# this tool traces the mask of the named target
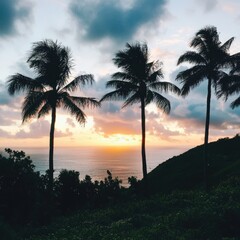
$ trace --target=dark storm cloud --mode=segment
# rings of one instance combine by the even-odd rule
[[[19,0],[1,0],[0,3],[0,37],[10,35],[16,33],[16,31],[15,24],[16,20],[23,20],[29,17],[30,8],[19,4],[23,2]]]
[[[114,1],[110,0],[98,1],[95,2],[91,1],[81,1],[73,0],[70,9],[73,15],[78,22],[80,31],[83,30],[85,34],[85,37],[89,40],[96,40],[101,39],[106,37],[115,39],[116,40],[121,40],[130,39],[137,30],[144,24],[155,20],[159,18],[163,13],[164,7],[167,0],[141,0],[135,1],[134,5],[129,9],[125,9],[119,4]]]

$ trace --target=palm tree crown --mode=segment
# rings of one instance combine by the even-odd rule
[[[96,107],[100,104],[93,98],[72,96],[68,93],[75,91],[78,87],[93,83],[94,79],[92,75],[88,74],[79,76],[69,82],[68,81],[72,67],[72,59],[68,48],[62,46],[56,42],[49,40],[41,41],[34,44],[31,54],[27,61],[30,67],[34,69],[37,76],[34,78],[27,77],[21,74],[17,74],[10,76],[8,83],[8,90],[11,96],[17,92],[24,91],[27,93],[23,103],[22,114],[23,122],[35,116],[39,118],[44,116],[50,112],[54,107],[62,107],[70,112],[81,123],[85,123],[86,117],[84,113],[81,109],[90,106]]]
[[[69,94],[78,88],[87,84],[91,84],[95,81],[91,74],[81,75],[70,81],[68,81],[71,73],[72,65],[72,60],[69,49],[56,42],[49,40],[46,40],[34,43],[31,53],[27,61],[29,65],[34,71],[36,74],[36,78],[31,78],[18,73],[9,77],[8,83],[8,90],[11,96],[20,91],[27,92],[22,107],[22,116],[23,122],[35,116],[39,118],[44,116],[50,112],[52,117],[51,122],[49,159],[50,181],[50,185],[52,185],[53,179],[53,158],[54,138],[54,134],[56,115],[56,108],[61,107],[69,111],[71,115],[75,116],[75,117],[79,123],[84,124],[86,120],[86,116],[82,109],[89,106],[94,107],[99,106],[99,102],[94,98],[73,96]]]
[[[101,101],[106,100],[125,100],[123,108],[129,105],[136,103],[141,103],[142,100],[144,100],[144,106],[145,106],[152,102],[155,102],[157,106],[161,109],[166,113],[170,112],[170,101],[159,93],[171,91],[175,93],[179,93],[179,89],[173,84],[169,82],[161,81],[159,80],[163,78],[162,68],[161,67],[162,64],[157,61],[149,62],[149,56],[147,44],[141,44],[137,43],[133,45],[127,43],[125,51],[119,51],[116,56],[113,60],[115,65],[123,70],[121,72],[117,72],[112,75],[112,80],[108,81],[106,85],[107,88],[115,88],[116,90],[106,94],[102,97]]]
[[[111,80],[107,82],[106,87],[111,88],[115,88],[115,90],[106,94],[102,97],[101,101],[110,100],[125,100],[122,107],[125,107],[136,103],[140,103],[141,107],[142,131],[142,148],[143,170],[144,179],[147,174],[145,150],[145,106],[154,101],[158,107],[166,113],[170,112],[170,101],[159,93],[170,91],[176,93],[180,93],[180,90],[173,84],[169,82],[160,81],[163,77],[161,65],[158,61],[149,61],[149,56],[147,44],[136,43],[132,45],[126,43],[126,49],[118,52],[113,60],[115,65],[123,71],[114,73]]]
[[[211,80],[211,85],[216,88],[218,80],[225,74],[223,70],[229,63],[229,58],[230,56],[228,52],[232,43],[234,39],[233,37],[231,38],[223,44],[220,42],[218,33],[216,27],[211,26],[202,29],[198,31],[193,39],[189,45],[197,50],[195,51],[188,51],[179,58],[177,63],[178,65],[184,62],[188,62],[193,65],[193,66],[186,70],[182,71],[177,75],[176,80],[180,81],[183,85],[182,90],[182,95],[185,96],[189,93],[189,91],[197,86],[206,79]]]

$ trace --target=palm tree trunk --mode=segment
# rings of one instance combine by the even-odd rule
[[[51,124],[50,131],[50,135],[49,152],[49,188],[51,192],[53,189],[53,179],[54,167],[53,163],[54,149],[54,133],[55,129],[56,113],[56,108],[54,105],[52,108]]]
[[[208,145],[209,131],[210,115],[210,111],[211,93],[211,78],[208,79],[208,84],[207,101],[206,116],[205,129],[204,146],[204,186],[206,191],[208,191],[209,187],[209,169],[208,152]]]
[[[141,99],[141,119],[142,135],[142,142],[141,147],[142,159],[142,163],[143,177],[145,180],[146,182],[147,174],[147,167],[146,158],[145,143],[146,139],[145,132],[146,131],[145,128],[145,100],[143,99]]]

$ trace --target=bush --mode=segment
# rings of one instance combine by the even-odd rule
[[[26,156],[23,151],[14,151],[10,149],[5,149],[5,151],[8,155],[8,158],[3,156],[0,153],[0,196],[1,194],[0,203],[0,214],[5,218],[12,222],[19,222],[24,223],[28,221],[31,217],[31,213],[36,204],[38,197],[39,189],[41,186],[41,180],[39,172],[34,172],[34,166],[29,156]]]
[[[79,196],[79,191],[80,183],[79,176],[79,172],[71,170],[70,171],[66,170],[62,170],[59,175],[57,179],[55,181],[55,191],[59,205],[60,209],[64,212],[69,211],[76,208],[78,206]]]

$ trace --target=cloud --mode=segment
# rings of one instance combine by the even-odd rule
[[[37,121],[32,123],[29,127],[29,131],[21,130],[16,133],[14,137],[17,138],[39,138],[49,136],[50,123],[46,120],[39,120]],[[73,134],[68,130],[70,129],[66,129],[66,132],[63,132],[59,130],[55,129],[55,137],[63,137],[70,136]]]
[[[76,128],[76,125],[73,120],[72,118],[67,118],[66,121],[66,123],[70,126],[74,128],[75,126]]]
[[[194,93],[189,95],[189,97],[182,100],[178,106],[175,106],[170,117],[169,121],[177,121],[179,126],[180,127],[184,128],[186,132],[195,132],[199,133],[203,130],[205,125],[206,111],[206,98],[200,97],[195,98]],[[237,111],[235,112],[229,108],[228,103],[224,103],[220,100],[213,96],[211,101],[210,118],[210,129],[217,129],[223,131],[230,129],[240,129],[240,124],[239,119]]]
[[[6,131],[0,128],[0,137],[3,138],[9,138],[11,135]]]
[[[1,0],[0,3],[0,37],[2,37],[10,35],[17,33],[16,26],[16,21],[18,20],[22,21],[29,18],[30,10],[29,4],[28,6],[21,5],[22,1],[18,0]]]
[[[141,116],[139,107],[137,104],[130,107],[129,107],[122,109],[121,106],[123,102],[121,101],[119,101],[114,102],[103,102],[101,108],[97,109],[94,115],[94,127],[96,132],[105,135],[105,137],[112,134],[126,134],[133,135],[140,134],[140,123],[139,121]]]
[[[80,31],[82,31],[88,40],[96,40],[105,38],[109,38],[117,40],[122,40],[131,39],[131,38],[141,26],[147,23],[152,22],[159,18],[163,14],[165,5],[167,1],[165,0],[140,0],[132,2],[132,4],[128,5],[126,3],[130,1],[121,1],[120,5],[116,2],[111,0],[97,1],[91,1],[87,0],[81,1],[74,0],[70,6],[70,10],[74,17],[78,22]]]
[[[97,133],[101,133],[106,137],[113,134],[117,134],[132,135],[140,134],[140,126],[136,126],[136,124],[134,121],[128,122],[121,121],[115,120],[113,121],[110,117],[109,119],[105,119],[97,118],[99,119],[95,119],[95,130]]]
[[[8,126],[15,125],[17,120],[19,120],[20,114],[20,113],[15,111],[11,111],[10,109],[5,110],[0,107],[0,126]]]
[[[217,6],[218,4],[218,0],[197,0],[197,3],[202,5],[204,8],[205,12],[209,12],[214,10]]]
[[[11,102],[11,98],[7,91],[6,87],[6,83],[5,85],[4,83],[0,81],[0,106],[2,105],[6,105],[10,103]]]

